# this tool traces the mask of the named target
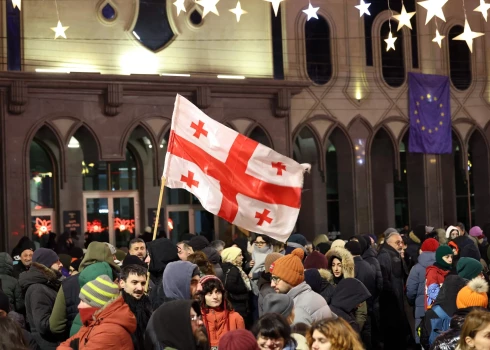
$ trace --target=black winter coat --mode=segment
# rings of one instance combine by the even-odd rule
[[[237,267],[230,263],[223,263],[222,266],[224,277],[224,287],[227,291],[234,310],[238,312],[244,319],[248,318],[249,308],[250,291],[248,290],[246,285],[242,278],[240,271]]]
[[[258,308],[259,316],[260,318],[263,314],[263,301],[266,295],[270,294],[275,293],[275,289],[271,287],[271,274],[267,272],[263,271],[262,271],[259,279],[257,283],[259,291],[258,302]]]
[[[376,284],[378,293],[375,295],[375,299],[383,289],[383,278],[381,270],[380,264],[377,258],[377,252],[373,247],[369,247],[363,254],[362,256],[363,260],[370,264],[372,268],[375,272],[376,280]]]
[[[380,309],[381,331],[385,338],[385,349],[403,349],[407,347],[407,339],[412,334],[406,317],[404,299],[404,290],[405,270],[400,253],[388,244],[384,244],[379,253],[378,257],[383,277],[383,290],[379,296]]]
[[[20,276],[19,283],[25,296],[26,313],[32,336],[42,350],[55,350],[62,339],[55,335],[50,331],[49,318],[55,302],[60,283],[57,276],[54,271],[40,264],[33,263],[30,270]]]
[[[13,267],[13,262],[12,258],[7,253],[3,252],[0,255],[0,280],[2,289],[9,299],[9,301],[13,308],[13,311],[20,313],[25,313],[24,299],[22,295],[22,292],[17,279],[13,277],[14,268]]]
[[[13,267],[13,274],[12,274],[14,278],[19,279],[21,273],[25,272],[29,270],[29,267],[27,267],[20,261],[18,261]]]
[[[361,256],[354,257],[355,269],[355,278],[361,281],[368,290],[372,297],[370,297],[367,301],[369,309],[371,309],[373,305],[375,297],[378,295],[378,292],[376,284],[376,275],[372,268],[370,264],[363,260]]]
[[[450,325],[450,329],[440,335],[435,339],[433,344],[431,345],[430,350],[455,350],[458,344],[460,337],[462,327],[466,317],[471,311],[478,308],[469,307],[471,308],[458,309],[451,319]]]

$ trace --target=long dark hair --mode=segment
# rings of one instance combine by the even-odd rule
[[[232,305],[229,301],[227,292],[224,288],[223,284],[220,280],[216,278],[212,278],[202,283],[202,291],[199,292],[201,303],[200,302],[201,309],[205,310],[210,308],[206,305],[205,296],[208,293],[212,293],[216,289],[222,293],[222,304],[219,306],[230,312],[233,311]]]
[[[0,317],[0,350],[29,350],[25,340],[22,330],[18,324],[13,320],[8,317]]]

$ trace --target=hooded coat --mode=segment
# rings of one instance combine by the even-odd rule
[[[383,290],[379,297],[380,311],[381,331],[385,338],[385,348],[390,349],[399,349],[406,348],[407,344],[407,338],[411,333],[407,320],[405,311],[404,294],[404,289],[405,271],[402,259],[399,252],[389,245],[385,243],[382,247],[378,256],[383,276]]]
[[[330,307],[331,311],[349,323],[357,333],[360,333],[360,327],[356,320],[355,311],[359,305],[367,300],[371,295],[362,282],[354,278],[348,278],[340,281],[336,288],[331,300]]]
[[[10,304],[13,306],[14,310],[19,313],[23,313],[25,309],[24,300],[20,286],[18,280],[13,277],[13,261],[11,257],[5,251],[0,254],[0,280],[2,289],[9,299]]]
[[[151,259],[149,267],[150,277],[155,286],[150,292],[150,298],[153,309],[156,309],[163,301],[165,297],[163,291],[162,279],[163,273],[168,263],[180,260],[178,256],[177,246],[171,240],[164,238],[160,238],[147,244],[147,249]]]
[[[332,263],[334,257],[340,258],[342,265],[342,279],[347,278],[355,278],[355,264],[352,255],[349,251],[344,248],[340,247],[336,247],[329,250],[326,255],[327,261],[328,259],[329,269],[327,270],[320,270],[321,275],[328,281],[330,285],[328,285],[322,290],[321,294],[329,304],[331,299],[334,292],[335,287],[338,282],[334,276],[330,267]]]
[[[91,242],[79,267],[80,274],[73,275],[64,280],[62,284],[62,288],[59,289],[49,322],[51,332],[58,334],[64,334],[67,336],[78,313],[79,296],[80,290],[84,283],[80,285],[80,275],[87,266],[99,262],[105,262],[109,264],[114,271],[120,271],[120,267],[115,263],[110,249],[105,243],[99,242]]]
[[[220,264],[221,264],[221,257],[218,251],[215,249],[211,247],[207,247],[202,250],[202,251],[207,257],[209,261],[213,266],[213,268],[217,277],[218,277],[223,283],[224,279],[223,271]]]
[[[60,289],[60,283],[55,272],[43,265],[36,263],[32,263],[31,268],[20,276],[19,283],[25,297],[26,315],[29,323],[32,336],[42,350],[55,350],[61,338],[54,334],[50,331],[49,318],[55,302],[58,290]]]
[[[364,253],[362,255],[363,260],[370,264],[372,269],[375,271],[376,279],[376,286],[379,293],[380,293],[383,287],[383,278],[379,262],[377,258],[377,250],[372,247],[368,247]]]
[[[163,273],[163,289],[165,297],[165,301],[180,300],[187,300],[191,299],[190,284],[195,271],[199,268],[196,265],[186,261],[176,261]]]
[[[88,349],[93,350],[134,350],[131,334],[136,330],[137,324],[135,316],[130,310],[129,306],[125,303],[123,298],[120,296],[110,302],[102,308],[96,311],[91,320],[87,321],[76,334],[61,344],[58,348],[60,350],[71,350],[73,342],[78,343],[78,350]]]
[[[219,309],[214,309],[203,308],[201,311],[203,318],[203,322],[208,334],[209,343],[211,347],[217,347],[222,336],[231,331],[238,329],[245,329],[245,325],[244,320],[238,312]]]
[[[425,313],[424,301],[425,289],[425,280],[426,268],[434,264],[435,262],[435,252],[422,252],[418,258],[418,262],[412,269],[407,280],[406,291],[408,301],[410,305],[415,305],[415,328],[416,329]],[[417,343],[419,339],[417,331],[415,331],[415,336]]]
[[[445,270],[440,267],[437,264],[427,267],[426,271],[425,286],[425,293],[424,302],[425,302],[424,306],[426,311],[432,305],[436,298],[445,279],[449,272],[449,270]]]
[[[182,350],[196,350],[196,344],[191,325],[190,313],[191,307],[199,316],[201,313],[198,302],[190,300],[177,300],[163,304],[152,314],[147,327],[145,335],[145,350],[161,350],[167,347]]]
[[[286,294],[293,299],[294,303],[295,316],[293,324],[304,323],[310,326],[314,321],[319,321],[323,319],[332,317],[332,313],[327,303],[322,296],[314,292],[306,282],[303,282],[293,288]]]

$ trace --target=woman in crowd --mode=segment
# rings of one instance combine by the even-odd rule
[[[5,317],[0,317],[0,349],[5,350],[28,350],[28,345],[27,345],[21,328],[15,321],[8,317],[4,316]]]
[[[281,350],[296,350],[296,343],[291,334],[291,330],[290,326],[284,317],[276,313],[269,313],[261,317],[253,327],[252,332],[256,338],[258,343],[259,349],[270,350],[268,349]]]
[[[459,343],[458,350],[468,350],[472,349],[477,350],[485,350],[490,349],[490,314],[488,311],[480,310],[473,310],[466,318],[462,330]]]
[[[201,311],[203,322],[208,334],[209,343],[212,349],[216,349],[220,340],[227,332],[238,329],[245,329],[244,321],[240,314],[234,311],[230,303],[227,299],[227,294],[221,281],[215,276],[209,275],[201,278],[200,283],[203,289],[199,292],[201,299]]]
[[[215,271],[212,264],[210,262],[207,257],[205,253],[201,251],[197,251],[187,257],[187,261],[197,265],[200,271],[200,277],[203,277],[207,275],[216,275]]]
[[[446,231],[446,235],[447,239],[451,241],[460,236],[460,233],[458,228],[454,226],[449,226]]]
[[[426,267],[425,286],[425,304],[424,306],[426,311],[433,304],[436,299],[442,285],[446,277],[450,271],[452,267],[453,255],[453,251],[451,247],[447,246],[439,246],[436,251],[435,256],[436,261],[433,265]]]
[[[224,277],[224,286],[227,291],[234,310],[238,312],[242,316],[248,329],[252,323],[251,311],[249,306],[252,287],[251,282],[247,275],[242,269],[243,257],[241,249],[237,247],[229,247],[231,248],[224,249],[221,255],[223,261],[222,266]]]
[[[362,350],[364,349],[357,334],[345,320],[339,317],[335,319],[328,319],[313,323],[307,334],[307,340],[311,350]]]
[[[320,293],[326,300],[329,305],[335,288],[335,287],[343,278],[354,278],[355,274],[355,267],[354,260],[351,253],[343,247],[336,247],[329,250],[326,255],[328,262],[328,269],[326,274],[324,269],[321,271],[322,277],[327,279],[330,284]]]
[[[253,266],[249,274],[249,277],[254,280],[258,280],[262,271],[264,271],[265,267],[265,259],[269,253],[272,253],[273,251],[269,237],[265,235],[257,234],[253,243],[254,243],[252,256]]]

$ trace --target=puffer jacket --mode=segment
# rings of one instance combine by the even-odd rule
[[[375,272],[376,276],[376,283],[377,291],[381,293],[383,286],[383,279],[381,269],[379,262],[377,258],[377,252],[375,248],[371,247],[370,247],[366,249],[366,250],[362,255],[363,260],[369,263]],[[377,297],[376,295],[375,298]]]
[[[75,347],[72,345],[78,343],[77,349],[104,350],[134,350],[131,334],[137,329],[137,322],[135,317],[129,307],[120,296],[101,309],[96,311],[91,320],[86,322],[80,330],[75,335],[68,339],[59,346],[57,350],[71,350]]]
[[[32,263],[31,268],[20,276],[19,283],[25,297],[26,313],[27,319],[29,323],[32,336],[42,350],[54,350],[58,345],[61,338],[51,332],[49,325],[49,317],[52,311],[60,284],[58,277],[54,271],[38,263]]]
[[[293,324],[304,323],[310,326],[314,321],[318,321],[323,319],[332,317],[332,313],[325,299],[320,295],[314,292],[306,282],[303,282],[292,288],[287,294],[293,299],[295,308],[295,316]]]
[[[451,319],[450,324],[450,329],[437,337],[434,341],[429,350],[456,350],[457,346],[460,339],[461,330],[465,320],[466,316],[473,310],[478,308],[471,307],[469,308],[461,309],[457,310]]]
[[[234,311],[220,310],[204,308],[201,311],[204,325],[207,331],[209,343],[211,347],[217,347],[220,339],[228,332],[238,329],[245,329],[245,324],[243,319],[240,314]]]
[[[2,252],[0,255],[0,278],[2,289],[9,299],[10,304],[11,304],[16,312],[21,313],[25,311],[24,299],[22,295],[22,292],[17,279],[13,277],[13,260],[8,253]]]

